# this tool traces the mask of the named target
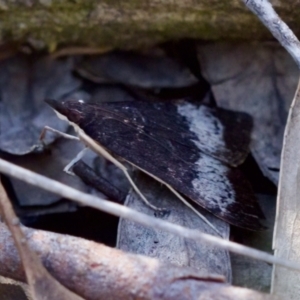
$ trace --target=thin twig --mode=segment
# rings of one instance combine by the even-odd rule
[[[232,252],[250,257],[256,259],[264,261],[268,263],[280,265],[287,268],[300,271],[300,265],[299,263],[277,258],[270,254],[232,242],[194,230],[185,228],[181,226],[173,224],[169,222],[155,218],[133,210],[127,207],[90,195],[84,193],[51,179],[15,165],[0,158],[0,172],[26,182],[33,185],[54,193],[66,198],[73,200],[83,205],[89,206],[117,216],[131,220],[148,227],[167,231],[182,237],[190,239],[197,240],[228,250]]]
[[[291,29],[281,19],[275,11],[271,4],[268,0],[242,0],[245,4],[262,22],[269,30],[273,35],[294,59],[300,69],[300,43],[299,41]]]

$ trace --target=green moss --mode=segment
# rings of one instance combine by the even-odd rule
[[[25,40],[29,39],[43,42],[49,50],[53,50],[58,46],[64,45],[109,46],[121,48],[134,48],[185,37],[210,40],[229,39],[260,39],[271,38],[270,34],[255,17],[241,6],[232,6],[233,1],[226,1],[204,0],[197,6],[166,4],[157,5],[149,1],[131,0],[124,1],[110,0],[95,1],[91,0],[70,0],[62,1],[56,0],[48,7],[38,4],[33,7],[14,5],[10,6],[8,10],[0,12],[0,31],[3,40]]]

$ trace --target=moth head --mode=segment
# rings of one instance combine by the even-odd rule
[[[84,117],[84,101],[82,100],[73,100],[59,101],[51,99],[46,99],[45,102],[51,106],[54,110],[60,119],[66,120],[72,123],[79,124]]]

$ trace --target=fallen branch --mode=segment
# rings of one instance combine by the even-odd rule
[[[26,182],[33,185],[54,193],[66,198],[73,200],[83,205],[92,207],[117,216],[134,221],[145,226],[146,226],[167,231],[185,238],[201,241],[209,244],[214,245],[232,252],[270,263],[275,264],[294,270],[300,271],[300,265],[299,263],[277,258],[270,254],[232,242],[225,240],[221,238],[203,233],[196,230],[190,229],[148,216],[121,205],[86,194],[56,181],[23,168],[17,166],[2,159],[0,159],[0,172]]]
[[[248,300],[252,299],[261,300],[279,300],[277,297],[242,288],[235,287],[222,283],[223,277],[218,275],[199,274],[199,271],[190,268],[176,267],[145,256],[129,254],[85,239],[21,227],[31,248],[39,254],[43,263],[51,274],[61,283],[74,292],[86,299],[123,299],[171,299],[192,300],[201,297],[208,299],[239,299]],[[21,281],[25,279],[17,249],[15,248],[11,234],[5,224],[0,222],[0,274]]]
[[[83,300],[83,299],[67,289],[53,278],[43,266],[38,256],[29,247],[21,228],[20,223],[13,210],[12,205],[0,181],[0,210],[12,235],[17,249],[26,275],[26,279],[28,283],[31,296],[36,300],[43,299],[79,300]]]

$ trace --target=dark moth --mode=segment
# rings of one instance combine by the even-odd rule
[[[100,104],[87,104],[82,101],[76,101],[70,100],[62,102],[51,100],[45,101],[61,115],[65,116],[73,126],[91,138],[114,155],[155,176],[218,217],[233,225],[254,230],[258,230],[263,228],[259,221],[263,215],[248,182],[236,167],[243,162],[248,153],[252,120],[249,115],[221,109],[215,109],[203,105],[197,106],[184,101],[170,103],[160,102],[147,103],[134,101],[128,102],[108,102]]]

